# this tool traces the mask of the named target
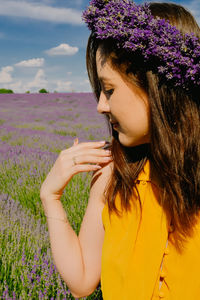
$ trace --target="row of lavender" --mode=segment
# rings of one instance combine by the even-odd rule
[[[74,299],[66,285],[58,273],[52,259],[46,221],[39,196],[40,186],[60,151],[71,146],[75,137],[78,137],[80,142],[84,141],[110,139],[104,118],[96,113],[96,103],[92,94],[76,94],[0,95],[0,241],[1,245],[0,258],[0,299]],[[82,173],[75,176],[70,182],[65,190],[62,199],[63,205],[67,212],[69,221],[76,232],[79,232],[80,226],[87,204],[91,174],[87,173]],[[93,294],[85,299],[101,299],[100,285]]]

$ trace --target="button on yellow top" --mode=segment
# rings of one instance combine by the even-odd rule
[[[140,181],[142,185],[146,185],[148,183],[145,181]]]
[[[166,277],[166,272],[162,270],[160,274],[160,278],[161,276],[162,278]]]

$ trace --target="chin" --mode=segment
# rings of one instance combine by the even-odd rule
[[[147,144],[149,143],[148,139],[138,140],[132,140],[128,138],[122,137],[119,133],[118,138],[119,142],[125,147],[136,147],[142,145]]]
[[[137,143],[131,142],[125,139],[119,139],[121,138],[118,139],[121,144],[125,147],[134,147],[140,145]]]

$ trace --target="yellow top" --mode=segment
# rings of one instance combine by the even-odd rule
[[[131,205],[131,212],[124,212],[122,219],[113,213],[110,222],[109,217],[107,204],[103,207],[102,218],[105,230],[105,235],[102,252],[101,288],[104,300],[154,300],[158,299],[173,300],[196,300],[200,298],[200,221],[197,225],[195,233],[193,237],[189,239],[182,254],[179,253],[170,241],[173,231],[169,220],[161,207],[157,202],[159,190],[158,186],[150,178],[150,164],[148,160],[143,171],[139,174],[137,184],[142,203],[142,218],[139,226],[140,217],[139,208],[139,199],[134,199],[137,205],[138,209]],[[121,210],[120,199],[118,195],[116,198],[116,207]]]

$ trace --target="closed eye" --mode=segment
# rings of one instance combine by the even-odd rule
[[[115,89],[111,89],[109,90],[104,90],[104,94],[109,97],[113,94],[114,90]]]

